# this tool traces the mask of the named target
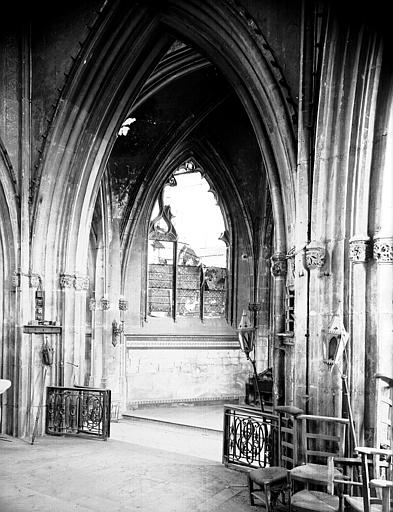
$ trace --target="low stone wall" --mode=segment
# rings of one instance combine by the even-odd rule
[[[243,400],[245,395],[245,383],[250,375],[250,366],[243,353],[228,340],[221,340],[221,347],[217,348],[218,340],[205,340],[201,340],[198,347],[197,341],[184,338],[182,340],[162,340],[134,339],[127,340],[126,361],[127,396],[126,400],[127,408],[146,406],[156,404],[191,402],[205,403],[220,400]],[[160,348],[154,347],[157,342],[161,344]]]

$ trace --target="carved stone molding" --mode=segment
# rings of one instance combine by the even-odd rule
[[[68,274],[61,274],[60,277],[60,288],[64,289],[68,289],[73,288],[74,284],[74,275]]]
[[[137,335],[125,334],[127,349],[192,349],[209,350],[213,349],[236,350],[240,350],[237,336],[225,335],[153,335]]]
[[[379,263],[393,263],[393,237],[382,237],[374,240],[373,253],[374,259]]]
[[[287,269],[287,263],[286,254],[284,253],[276,253],[272,255],[271,260],[271,274],[275,277],[281,277],[286,275]]]
[[[369,238],[362,238],[352,237],[349,242],[349,259],[354,263],[363,263],[367,261],[369,257]]]
[[[310,242],[306,248],[305,253],[306,267],[310,270],[321,268],[324,266],[326,257],[326,251],[324,247],[316,242]]]
[[[89,286],[89,276],[76,274],[78,275],[75,275],[74,282],[75,289],[78,291],[84,290],[88,290]]]

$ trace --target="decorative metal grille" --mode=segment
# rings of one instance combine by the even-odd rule
[[[86,434],[106,440],[110,435],[111,401],[111,391],[107,390],[92,388],[70,388],[55,386],[47,387],[46,424],[46,433],[52,435],[67,435]]]
[[[278,465],[279,418],[275,415],[266,413],[261,413],[257,409],[250,407],[224,406],[224,436],[223,463],[226,465],[246,466],[252,468],[266,467]]]

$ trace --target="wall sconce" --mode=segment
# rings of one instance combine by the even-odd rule
[[[327,334],[325,338],[324,355],[324,363],[332,369],[335,364],[337,364],[344,352],[349,336],[343,324],[342,320],[340,315],[335,314],[328,328]]]
[[[254,380],[254,385],[258,395],[261,411],[263,414],[264,410],[264,406],[261,395],[259,386],[258,381],[255,362],[255,356],[253,360],[250,357],[250,352],[254,351],[255,345],[255,327],[252,325],[247,313],[244,309],[237,329],[238,335],[239,344],[241,349],[245,354],[248,361],[252,364]]]
[[[112,344],[115,348],[120,340],[120,337],[124,330],[122,321],[118,323],[116,320],[113,320],[112,325]]]

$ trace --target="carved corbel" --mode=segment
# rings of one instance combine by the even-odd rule
[[[326,258],[326,249],[320,244],[314,241],[306,245],[305,253],[306,267],[310,270],[318,269],[322,269],[325,264]]]
[[[284,253],[276,253],[271,256],[271,272],[272,276],[276,278],[281,277],[285,277],[287,272],[287,263],[286,254]]]

